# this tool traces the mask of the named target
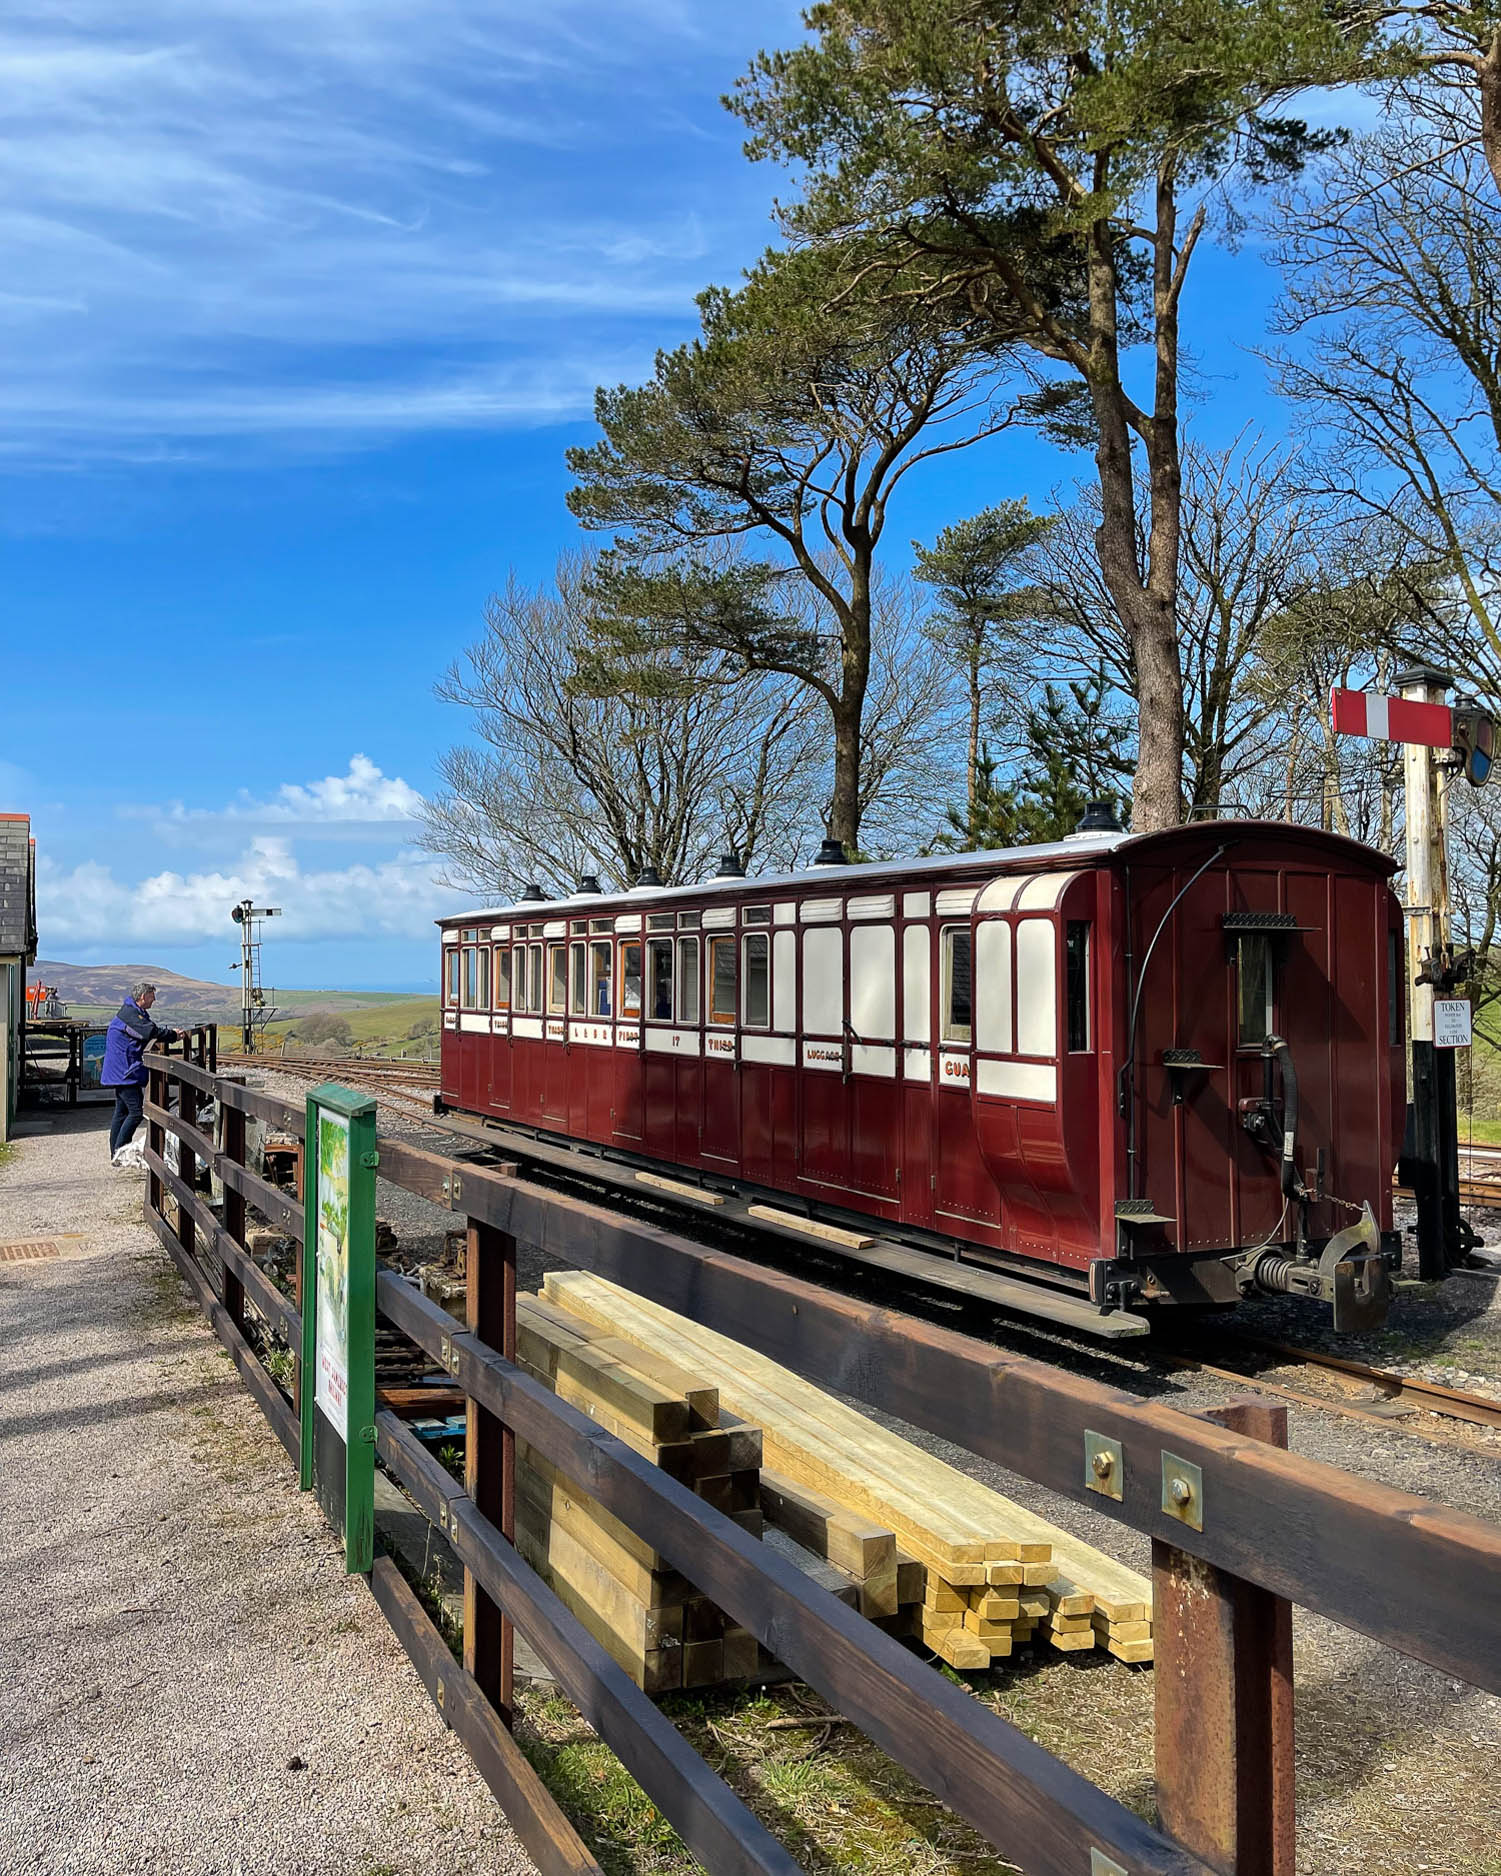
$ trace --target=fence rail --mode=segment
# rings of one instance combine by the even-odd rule
[[[378,1560],[371,1587],[449,1722],[455,1726],[538,1866],[550,1873],[596,1865],[511,1738],[511,1625],[513,1621],[712,1875],[793,1871],[799,1866],[514,1550],[514,1437],[523,1437],[683,1574],[1030,1876],[1293,1876],[1290,1601],[1296,1601],[1475,1685],[1501,1692],[1501,1530],[1279,1449],[1277,1418],[1260,1405],[1227,1411],[1219,1425],[996,1350],[954,1332],[837,1294],[525,1180],[380,1137],[379,1176],[462,1216],[469,1232],[467,1328],[389,1269],[377,1277],[377,1312],[429,1354],[467,1401],[466,1479],[460,1486],[390,1410],[378,1413],[378,1457],[449,1541],[465,1568],[465,1660],[459,1667],[388,1562]],[[1158,1627],[1156,1775],[1162,1830],[1128,1811],[514,1364],[517,1243],[610,1277],[840,1391],[874,1403],[1152,1536]],[[304,1112],[192,1062],[153,1052],[148,1110],[148,1216],[281,1440],[296,1457],[300,1370],[288,1402],[247,1340],[247,1307],[299,1354],[301,1311],[245,1253],[247,1207],[300,1244],[303,1207],[246,1166],[246,1118],[304,1137]],[[1126,1475],[1119,1501],[1089,1492],[1085,1433],[1119,1441]],[[1194,1479],[1199,1530],[1164,1510],[1167,1472]],[[200,1160],[224,1182],[222,1224],[197,1186]],[[207,1098],[220,1103],[216,1139],[198,1123]]]

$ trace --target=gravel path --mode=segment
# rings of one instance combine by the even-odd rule
[[[143,1177],[108,1169],[102,1111],[89,1111],[32,1124],[0,1174],[0,1241],[66,1234],[57,1260],[0,1264],[0,1667],[0,1869],[12,1876],[174,1871],[179,1876],[518,1876],[532,1868],[455,1738],[444,1728],[362,1581],[345,1576],[337,1546],[313,1500],[298,1493],[285,1456],[140,1217]]]

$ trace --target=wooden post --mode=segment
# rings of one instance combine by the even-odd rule
[[[1154,1538],[1153,1547],[1157,1811],[1163,1828],[1221,1876],[1294,1876],[1296,1844],[1291,1604],[1267,1591]],[[1204,1414],[1232,1431],[1287,1448],[1287,1408],[1251,1398]],[[1207,1503],[1202,1509],[1207,1527],[1215,1512]]]
[[[196,1155],[184,1134],[179,1134],[177,1170],[182,1183],[191,1190],[196,1188]],[[194,1254],[196,1233],[193,1220],[187,1208],[179,1202],[177,1238],[185,1253],[191,1258]],[[179,1116],[186,1124],[195,1125],[197,1117],[197,1094],[185,1078],[179,1080]],[[184,1055],[187,1055],[187,1041],[184,1037]]]
[[[240,1168],[246,1166],[246,1116],[239,1110],[221,1103],[223,1152]],[[246,1200],[225,1181],[223,1188],[224,1217],[225,1229],[242,1250],[246,1248]],[[243,1284],[226,1265],[224,1273],[224,1301],[226,1309],[236,1327],[243,1334],[245,1326]]]
[[[163,1072],[154,1065],[148,1068],[148,1092],[151,1103],[158,1108],[166,1107],[166,1081]],[[150,1213],[162,1214],[163,1183],[155,1171],[148,1169],[147,1205]],[[159,1158],[164,1154],[164,1130],[159,1122],[147,1120],[147,1138],[149,1146]]]
[[[466,1253],[466,1320],[468,1328],[497,1353],[514,1362],[516,1351],[516,1247],[514,1238],[471,1218],[468,1222]],[[464,1665],[509,1728],[513,1725],[513,1628],[511,1622],[466,1567],[464,1582]],[[510,1428],[471,1399],[466,1404],[465,1489],[483,1514],[493,1521],[508,1540],[514,1538],[514,1435]]]

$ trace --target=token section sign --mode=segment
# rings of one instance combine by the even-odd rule
[[[365,1573],[373,1563],[375,1235],[375,1102],[329,1082],[312,1091],[306,1103],[305,1230],[302,1295],[304,1381],[301,1404],[301,1484],[315,1490],[331,1522],[344,1533],[348,1571]]]
[[[1434,1002],[1434,1046],[1441,1048],[1459,1048],[1472,1046],[1472,1005],[1468,998],[1436,998]]]

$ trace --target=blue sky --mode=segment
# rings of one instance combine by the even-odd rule
[[[77,962],[147,961],[225,981],[236,946],[227,908],[247,891],[286,908],[267,940],[267,979],[286,986],[418,987],[436,982],[431,917],[462,902],[411,843],[411,812],[462,720],[432,696],[433,681],[476,633],[485,599],[513,567],[540,578],[578,534],[564,507],[564,447],[588,435],[593,386],[643,376],[656,349],[688,336],[696,290],[732,278],[771,239],[770,200],[785,178],[740,156],[738,127],[717,102],[756,49],[796,35],[797,9],[767,0],[547,0],[193,0],[12,1],[0,31],[0,623],[11,681],[0,704],[0,808],[30,811],[39,843],[42,955]],[[1197,429],[1210,441],[1285,425],[1253,356],[1276,285],[1254,246],[1196,259],[1184,324],[1198,361]],[[1006,438],[914,478],[892,534],[903,543],[1007,494],[1048,495],[1088,465]]]

